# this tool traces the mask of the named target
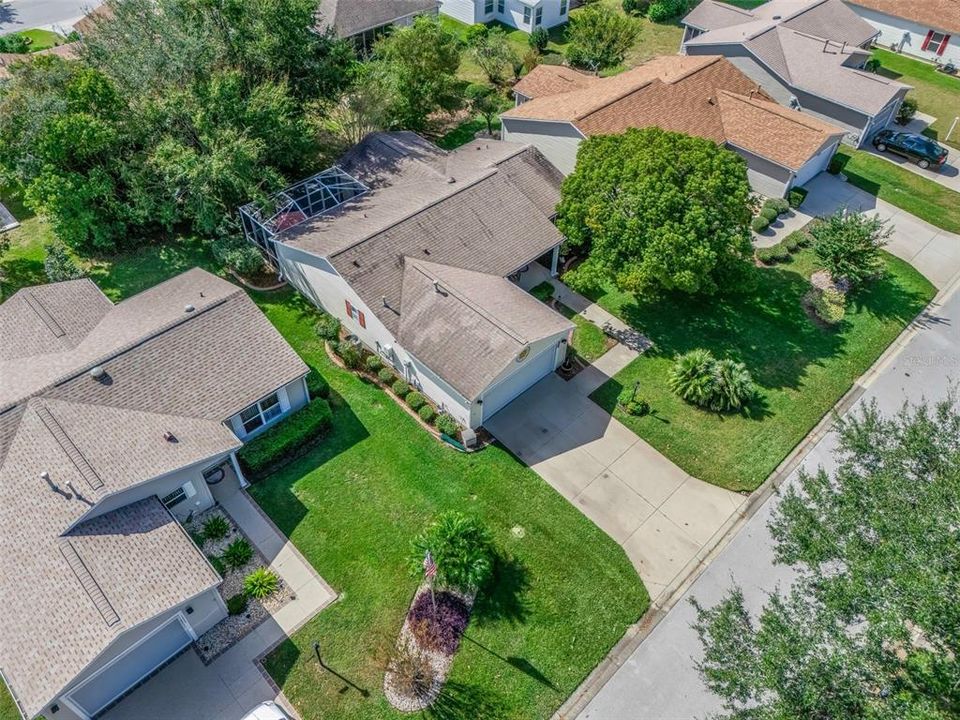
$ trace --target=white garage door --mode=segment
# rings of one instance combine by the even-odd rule
[[[793,186],[803,186],[815,177],[820,173],[826,170],[830,160],[834,154],[839,143],[839,140],[823,150],[812,158],[798,171]]]
[[[485,422],[524,391],[555,368],[556,345],[551,345],[537,355],[522,363],[516,372],[506,378],[487,392],[482,399],[482,417]]]
[[[146,677],[154,670],[189,644],[193,639],[177,616],[158,628],[138,644],[128,649],[113,662],[100,670],[69,695],[69,699],[82,712],[92,718]]]

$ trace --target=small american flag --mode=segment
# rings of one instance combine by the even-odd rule
[[[437,566],[429,550],[425,554],[423,565],[425,577],[430,580],[435,577],[437,573]]]

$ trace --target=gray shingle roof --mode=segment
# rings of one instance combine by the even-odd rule
[[[445,378],[467,399],[473,400],[512,364],[516,363],[521,350],[538,340],[573,330],[573,324],[505,278],[407,257],[403,275],[403,308],[398,337],[399,342],[418,359]]]
[[[29,715],[34,715],[122,632],[215,585],[220,580],[156,497],[84,521],[85,514],[108,496],[173,471],[224,454],[241,444],[222,421],[252,402],[304,374],[308,369],[241,289],[196,268],[114,306],[87,280],[23,290],[0,306],[0,337],[21,349],[0,359],[0,474],[0,602],[0,667]],[[85,371],[96,364],[106,373],[99,381]],[[28,341],[18,344],[19,330]]]
[[[318,27],[323,29],[332,25],[339,37],[349,37],[370,29],[378,28],[414,14],[435,13],[438,7],[438,0],[321,0],[318,11]]]

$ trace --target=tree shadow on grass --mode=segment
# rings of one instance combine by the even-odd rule
[[[489,590],[480,594],[473,609],[472,616],[479,625],[494,621],[505,621],[515,625],[525,623],[529,614],[529,605],[526,595],[531,586],[528,569],[516,558],[498,554],[494,562],[494,575]]]
[[[928,297],[921,292],[909,290],[895,281],[888,271],[882,276],[853,293],[849,296],[850,308],[858,312],[865,312],[878,319],[885,321],[894,320],[905,325],[914,321],[928,302]]]
[[[508,709],[503,701],[486,688],[453,680],[447,680],[437,698],[424,712],[427,717],[439,720],[498,720],[508,717]]]
[[[0,262],[0,300],[8,297],[21,288],[29,286],[48,282],[45,274],[43,260],[25,257],[11,257]]]

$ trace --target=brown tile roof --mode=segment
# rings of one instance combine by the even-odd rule
[[[588,87],[600,80],[597,76],[581,72],[565,66],[551,65],[538,65],[511,88],[514,92],[528,98],[534,98]]]
[[[657,126],[664,129],[707,138],[719,143],[729,142],[794,170],[798,169],[832,139],[843,134],[840,129],[802,113],[779,106],[758,90],[755,83],[724,58],[716,56],[672,56],[657,58],[646,64],[584,89],[531,100],[505,113],[504,117],[571,121],[585,136],[622,132],[631,127]]]
[[[503,277],[405,257],[402,289],[403,309],[397,338],[404,348],[450,383],[461,395],[472,401],[507,369],[516,364],[520,353],[533,342],[573,330],[572,323]]]
[[[439,0],[321,0],[318,10],[318,27],[323,29],[332,25],[339,37],[348,37],[395,22],[400,19],[413,15],[437,12]]]
[[[891,16],[906,19],[934,29],[938,29],[953,33],[960,34],[960,1],[956,0],[845,0],[849,3],[878,11]]]

